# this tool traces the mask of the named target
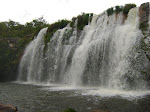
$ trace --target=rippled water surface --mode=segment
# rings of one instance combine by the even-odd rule
[[[65,109],[70,107],[75,109],[78,112],[91,112],[91,110],[98,109],[103,109],[108,110],[111,112],[150,112],[150,98],[149,91],[136,92],[130,91],[132,92],[119,91],[108,89],[87,88],[78,88],[66,87],[58,85],[46,85],[48,86],[26,84],[10,83],[0,83],[0,103],[4,104],[8,104],[19,107],[18,108],[19,112],[63,112]]]

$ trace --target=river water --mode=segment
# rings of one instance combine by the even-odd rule
[[[53,85],[35,85],[22,83],[22,84],[14,82],[10,82],[8,83],[0,83],[0,103],[5,104],[9,104],[17,107],[19,111],[20,112],[63,112],[65,109],[70,107],[75,109],[78,112],[90,112],[95,109],[103,109],[108,110],[111,112],[150,112],[150,96],[149,91],[136,92],[128,91],[118,91],[109,89],[91,88],[86,87],[82,88],[74,88],[65,86],[57,85],[51,84]]]

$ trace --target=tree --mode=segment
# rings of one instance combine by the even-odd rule
[[[123,11],[123,6],[115,6],[115,11],[117,14],[122,11]]]
[[[33,20],[32,23],[33,27],[37,28],[38,27],[44,27],[45,25],[45,28],[48,24],[46,20],[45,20],[43,16],[39,18]]]
[[[114,10],[114,8],[112,7],[108,9],[107,10],[107,15],[109,16],[113,14]]]
[[[134,8],[135,7],[137,6],[134,4],[127,4],[124,6],[123,13],[123,14],[127,15],[130,9]]]
[[[12,21],[14,20],[8,20],[10,21],[6,22],[7,27],[11,28],[12,27],[20,25],[20,23],[18,22]]]

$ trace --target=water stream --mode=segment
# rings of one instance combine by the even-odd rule
[[[87,112],[91,109],[96,108],[106,108],[102,105],[108,105],[108,109],[112,112],[127,112],[125,111],[134,112],[147,112],[150,110],[149,106],[149,96],[150,92],[149,87],[149,82],[146,78],[142,73],[148,70],[150,66],[150,62],[146,56],[145,52],[141,48],[141,41],[144,37],[143,33],[139,28],[139,8],[134,8],[129,11],[128,18],[123,22],[123,14],[119,13],[118,15],[114,14],[108,17],[106,13],[103,13],[99,15],[95,15],[90,23],[86,25],[80,34],[77,29],[77,19],[73,28],[68,25],[65,28],[57,30],[54,34],[47,46],[47,50],[44,50],[45,45],[44,42],[44,38],[47,32],[47,28],[42,29],[39,33],[37,37],[28,45],[21,60],[19,69],[18,82],[30,84],[37,84],[41,86],[37,86],[29,85],[29,87],[33,87],[35,91],[42,95],[37,98],[38,94],[34,100],[42,101],[39,108],[45,109],[46,108],[52,110],[56,112],[67,107],[68,105],[77,108],[78,112]],[[45,103],[49,103],[46,105],[52,105],[49,107],[43,107]],[[36,102],[30,101],[34,104],[38,103]],[[19,85],[20,86],[27,87],[24,85]],[[36,110],[37,107],[33,108]],[[43,98],[44,94],[46,96]],[[70,104],[68,103],[73,102]]]

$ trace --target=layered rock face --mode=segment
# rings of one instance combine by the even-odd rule
[[[139,8],[139,19],[140,25],[139,23],[139,28],[142,32],[143,34],[143,38],[141,40],[141,48],[143,52],[144,54],[145,52],[145,57],[147,58],[147,62],[150,63],[150,20],[149,22],[150,18],[150,12],[149,14],[150,10],[150,4],[148,3],[143,3]],[[147,78],[145,79],[150,80],[150,71],[148,68],[142,71],[141,72],[141,73],[143,76],[147,76]]]
[[[144,25],[145,26],[146,26],[149,20],[149,3],[146,3],[142,4],[139,8],[139,17],[140,23]]]
[[[149,60],[150,60],[150,24],[149,26],[150,22],[149,24],[150,14],[149,15],[150,8],[149,3],[146,3],[142,4],[139,8],[139,18],[140,24],[139,28],[141,29],[144,36],[141,42],[141,46],[143,47],[140,47],[144,50],[146,55]]]
[[[18,112],[17,108],[10,105],[6,105],[0,104],[0,112]]]

